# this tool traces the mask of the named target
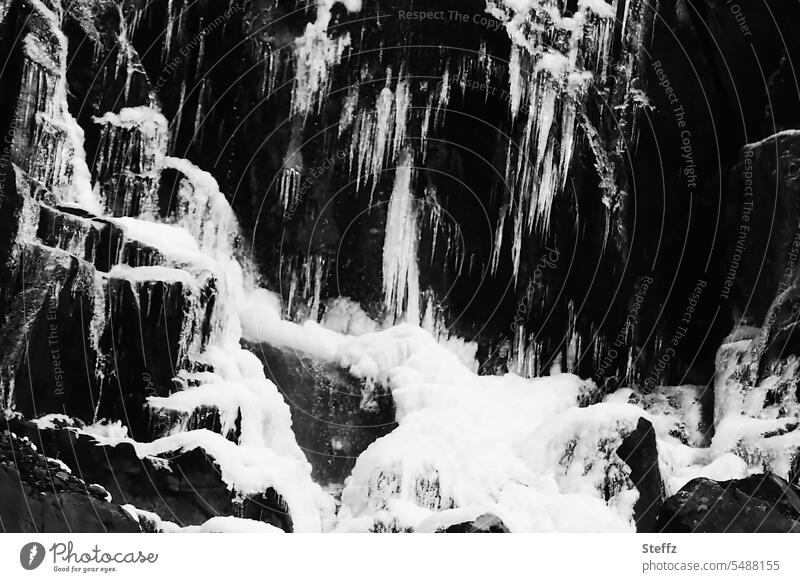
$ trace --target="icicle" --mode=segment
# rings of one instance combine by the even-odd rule
[[[292,93],[291,106],[291,114],[299,114],[304,118],[310,113],[319,111],[324,97],[329,90],[331,69],[340,62],[346,48],[350,46],[350,35],[346,34],[333,38],[326,33],[331,16],[330,10],[335,2],[331,0],[322,0],[317,7],[317,17],[315,22],[307,24],[303,35],[295,39],[295,82]],[[350,12],[360,9],[360,4],[348,1],[343,3]]]
[[[410,153],[403,152],[395,174],[395,182],[388,207],[383,252],[383,285],[385,305],[391,318],[396,322],[403,320],[418,324],[420,320],[420,296],[417,249],[418,238],[417,211],[411,187],[412,175],[412,157]]]
[[[167,11],[166,18],[166,32],[162,52],[162,63],[166,63],[170,54],[171,45],[175,21],[173,13],[173,4],[174,0],[168,0],[166,10]]]
[[[204,102],[208,89],[208,81],[206,77],[203,77],[199,84],[198,93],[198,100],[195,115],[193,133],[194,140],[200,145],[202,142],[202,137],[204,117]]]
[[[310,319],[313,321],[319,321],[319,311],[321,304],[322,283],[323,279],[324,263],[323,257],[317,255],[315,263],[313,297],[311,307]]]
[[[499,214],[498,223],[496,227],[490,266],[492,275],[496,274],[499,264],[503,240],[503,236],[505,225],[505,220],[509,210],[509,206],[506,204],[500,209]]]
[[[108,320],[107,313],[108,308],[106,298],[107,292],[107,280],[104,274],[98,272],[94,273],[94,281],[92,299],[92,315],[89,326],[89,343],[96,357],[94,375],[100,389],[95,405],[93,421],[97,421],[99,409],[102,399],[102,389],[106,365],[105,356],[101,348],[100,342]]]
[[[302,179],[300,172],[294,168],[284,168],[281,174],[279,185],[280,200],[283,210],[283,214],[286,218],[290,216],[290,209],[295,208],[300,201],[299,190]]]
[[[386,75],[386,84],[376,99],[375,110],[360,111],[356,116],[350,144],[351,173],[356,172],[356,190],[360,189],[362,182],[371,182],[370,205],[383,169],[397,162],[399,154],[405,142],[407,133],[407,125],[411,103],[410,82],[406,76],[402,75],[397,79],[395,90],[391,91],[392,73],[388,68]],[[356,168],[352,167],[354,157]]]
[[[291,321],[293,316],[292,315],[292,309],[297,291],[298,281],[296,272],[292,269],[292,274],[287,301],[286,315],[286,319]]]
[[[181,83],[181,88],[178,101],[179,105],[176,113],[171,125],[171,134],[170,136],[171,140],[169,144],[169,151],[171,152],[174,147],[176,137],[180,132],[183,116],[184,106],[186,103],[186,79],[184,78]]]
[[[354,121],[355,113],[358,104],[359,92],[359,87],[355,85],[349,88],[343,104],[338,127],[338,137],[342,136],[345,130],[352,126]]]

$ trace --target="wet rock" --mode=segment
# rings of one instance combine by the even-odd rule
[[[442,533],[509,533],[510,531],[499,517],[489,513],[486,513],[479,516],[473,521],[456,524],[450,526],[444,529]]]
[[[65,428],[39,429],[29,421],[9,421],[13,431],[28,438],[38,446],[43,454],[62,462],[86,483],[97,484],[110,494],[115,503],[132,505],[137,508],[155,513],[162,519],[173,522],[179,526],[200,525],[212,517],[233,515],[263,521],[292,532],[292,520],[285,502],[271,489],[259,495],[240,496],[223,481],[220,471],[213,458],[199,448],[167,452],[157,457],[139,457],[130,443],[122,442],[116,445],[103,445],[89,435]]]
[[[284,500],[271,488],[264,494],[248,496],[240,502],[239,509],[235,512],[236,517],[244,518],[259,521],[273,525],[287,532],[293,532],[293,522],[287,506]]]
[[[656,520],[660,509],[665,497],[665,491],[659,468],[659,462],[655,431],[651,423],[643,418],[640,418],[635,429],[625,437],[617,450],[617,454],[630,468],[630,478],[640,494],[634,506],[633,514],[638,532],[656,532]]]
[[[103,532],[118,532],[131,533],[141,531],[138,522],[118,505],[107,502],[102,492],[96,487],[86,485],[84,481],[64,471],[59,465],[39,454],[33,449],[29,441],[18,438],[5,431],[0,437],[0,528],[7,532],[76,533]]]
[[[764,533],[789,532],[800,533],[800,489],[777,476],[768,474],[751,476],[741,480],[718,482],[703,478],[694,479],[666,501],[658,517],[658,531],[672,533]]]
[[[20,180],[15,167],[3,157],[0,162],[0,267],[5,268],[11,258],[14,245],[20,226],[20,217],[26,196],[26,185]],[[0,282],[0,291],[4,288],[4,284]]]
[[[120,251],[123,244],[124,233],[120,227],[114,223],[75,208],[61,207],[55,208],[42,204],[40,214],[37,236],[45,245],[63,250],[94,265],[97,270],[107,272],[120,261]]]
[[[298,442],[312,465],[314,480],[325,485],[342,485],[354,466],[357,456],[378,438],[390,432],[396,426],[394,404],[390,394],[378,387],[369,389],[360,381],[334,365],[320,361],[301,353],[278,349],[266,344],[256,344],[247,346],[263,363],[267,378],[274,382],[291,408],[293,428]]]
[[[735,278],[727,278],[723,291],[727,294],[730,290],[731,300],[747,308],[743,315],[755,325],[767,325],[779,330],[791,324],[795,316],[798,291],[792,290],[797,280],[798,254],[800,250],[800,230],[797,226],[800,215],[800,167],[796,164],[800,153],[800,130],[784,130],[760,141],[746,145],[741,151],[739,161],[733,172],[730,206],[731,222],[735,224],[741,259],[731,266],[735,268]],[[786,345],[787,335],[783,342],[783,356],[797,352],[797,344]],[[778,301],[779,310],[772,317],[773,321],[766,321],[773,301]]]
[[[18,412],[31,417],[53,412],[68,414],[91,422],[97,397],[97,385],[93,374],[98,355],[90,325],[97,308],[94,270],[90,265],[63,251],[32,243],[23,243],[18,246],[18,259],[11,269],[8,287],[8,306],[5,324],[0,332],[0,367],[6,377],[6,406],[13,406]]]
[[[233,511],[232,496],[212,460],[199,449],[171,454],[162,459],[138,457],[132,445],[124,442],[115,446],[101,445],[91,437],[71,430],[57,429],[38,430],[30,423],[13,424],[14,430],[32,439],[43,453],[64,463],[78,476],[86,482],[99,484],[109,492],[116,503],[127,504],[156,513],[163,518],[181,525],[198,525],[215,515],[230,515]]]
[[[104,324],[99,343],[101,353],[114,356],[105,359],[101,383],[101,394],[97,408],[97,417],[124,421],[135,440],[152,440],[150,414],[146,407],[148,396],[167,396],[177,388],[174,379],[181,368],[189,364],[189,356],[193,351],[202,349],[209,337],[213,306],[216,296],[215,281],[208,277],[201,286],[181,280],[159,279],[157,275],[141,281],[123,271],[118,274],[112,272],[107,284],[107,307],[109,324]]]
[[[86,258],[94,258],[98,267],[109,268],[116,258],[101,266],[110,255],[122,255],[132,263],[153,262],[154,252],[130,241],[123,248],[120,228],[108,222],[42,206],[39,235],[54,248],[35,242],[17,243],[14,262],[5,268],[5,324],[0,332],[0,368],[3,402],[29,418],[59,412],[90,423],[98,416],[113,420],[125,420],[133,434],[141,440],[150,440],[149,414],[145,409],[147,396],[168,394],[174,388],[173,379],[182,365],[186,365],[191,348],[202,348],[209,337],[212,313],[216,299],[216,281],[207,275],[196,285],[180,279],[172,280],[140,280],[123,271],[102,275]]]

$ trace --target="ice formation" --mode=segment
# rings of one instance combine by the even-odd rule
[[[29,33],[22,41],[24,51],[21,93],[23,97],[16,111],[15,151],[11,160],[19,164],[31,178],[52,191],[60,203],[78,205],[90,211],[96,211],[100,208],[92,195],[91,177],[86,161],[83,146],[83,131],[69,111],[67,100],[66,71],[67,55],[67,40],[60,28],[61,15],[39,0],[32,0],[31,19],[42,33]],[[37,152],[28,156],[28,150]]]
[[[506,179],[514,191],[505,212],[514,215],[512,257],[516,274],[520,264],[522,237],[534,231],[547,235],[552,202],[564,189],[577,137],[577,129],[581,127],[594,153],[605,203],[612,211],[625,193],[617,192],[617,180],[609,179],[616,174],[615,162],[625,147],[624,132],[601,144],[596,124],[586,113],[593,92],[600,94],[604,103],[602,115],[623,115],[622,128],[635,119],[635,109],[642,104],[634,99],[638,48],[643,44],[649,24],[647,3],[637,0],[581,0],[575,10],[567,0],[488,0],[488,11],[504,22],[512,41],[510,60],[510,110],[522,129],[521,143],[510,142],[507,157]],[[620,14],[622,19],[618,42],[620,49],[614,50],[615,29]],[[501,214],[497,232],[501,233],[505,214]],[[495,253],[499,253],[502,237],[496,241]]]
[[[800,460],[796,452],[800,443],[800,434],[797,430],[800,413],[800,399],[795,380],[798,364],[796,356],[790,356],[783,362],[765,370],[761,378],[758,373],[762,356],[765,335],[768,329],[741,327],[732,332],[717,353],[717,373],[714,386],[715,402],[714,412],[715,432],[710,448],[717,454],[734,453],[746,462],[749,472],[772,472],[790,481],[800,473]]]
[[[565,188],[574,150],[582,138],[594,155],[599,186],[610,217],[623,204],[626,194],[620,172],[627,145],[635,131],[637,112],[644,104],[638,84],[638,51],[645,42],[653,11],[643,0],[585,0],[575,3],[564,0],[487,0],[487,18],[496,18],[511,40],[508,82],[508,113],[512,121],[502,178],[509,191],[499,206],[490,267],[496,273],[504,247],[504,229],[511,222],[510,254],[515,276],[519,273],[524,238],[534,235],[547,237],[553,202]],[[483,44],[477,55],[450,57],[442,62],[440,83],[421,82],[418,92],[408,60],[379,71],[354,66],[347,52],[351,41],[349,34],[330,26],[333,0],[318,2],[315,19],[307,24],[293,51],[294,74],[291,113],[304,125],[309,115],[321,112],[322,103],[334,98],[341,101],[336,137],[337,155],[348,169],[357,192],[368,191],[371,203],[383,174],[391,170],[402,179],[406,165],[425,167],[430,134],[442,125],[453,92],[480,78],[486,79],[487,96],[492,86],[495,63]],[[423,317],[411,292],[412,267],[403,267],[409,249],[392,246],[404,242],[393,222],[398,212],[388,213],[384,251],[384,298],[390,321]],[[304,142],[295,123],[277,190],[285,215],[293,217],[303,198],[299,193],[307,171],[297,145]],[[434,254],[437,243],[458,254],[455,234],[442,230],[437,198],[426,190],[425,201],[431,205],[431,223],[414,226],[421,233],[426,226],[432,232]],[[536,346],[527,346],[528,338],[521,338],[520,357],[521,366],[537,370]],[[334,71],[352,65],[348,89],[331,88]],[[390,200],[390,210],[402,210],[396,182]],[[616,120],[618,130],[606,136],[609,120]],[[360,2],[346,2],[348,12],[359,11]],[[419,92],[427,100],[422,107],[414,104]],[[454,258],[460,275],[465,257]],[[373,98],[361,87],[378,87]],[[407,309],[403,304],[406,298],[413,300]]]
[[[304,116],[313,111],[318,111],[321,106],[322,99],[330,88],[329,79],[331,68],[340,61],[345,50],[350,44],[349,34],[329,36],[328,29],[331,18],[331,10],[335,3],[342,3],[349,12],[358,12],[361,8],[361,0],[318,0],[315,21],[307,24],[303,35],[295,40],[295,82],[292,92],[291,110],[293,114],[298,113]]]
[[[639,417],[649,420],[656,430],[662,476],[667,495],[675,493],[691,479],[702,476],[721,480],[742,477],[753,471],[742,458],[726,450],[707,446],[699,417],[698,390],[694,387],[665,387],[644,397],[627,388],[607,397],[605,401],[587,406],[598,390],[592,383],[567,373],[529,380],[512,373],[504,376],[478,376],[475,363],[416,325],[405,324],[374,332],[345,335],[310,322],[300,325],[279,319],[279,313],[263,301],[247,307],[245,336],[332,361],[366,382],[389,387],[397,408],[398,429],[374,442],[359,458],[343,492],[337,527],[338,531],[426,531],[488,512],[499,516],[512,531],[632,531],[633,506],[639,496],[630,479],[630,470],[615,453],[623,438],[636,428]]]
[[[420,323],[420,296],[417,249],[418,238],[417,211],[412,190],[413,169],[410,154],[404,154],[396,170],[395,181],[388,207],[383,252],[383,281],[385,301],[390,316],[395,321],[405,320],[415,323]]]

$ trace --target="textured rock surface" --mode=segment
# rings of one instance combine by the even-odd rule
[[[639,492],[639,497],[634,506],[634,516],[637,532],[647,533],[656,531],[656,519],[664,499],[664,487],[660,472],[658,452],[655,432],[651,423],[645,419],[640,418],[634,431],[627,435],[617,450],[617,454],[630,468],[630,478]]]
[[[658,531],[674,533],[768,533],[789,532],[800,533],[800,489],[772,474],[752,476],[738,481],[717,482],[706,479],[697,479],[690,482],[680,492],[666,500],[658,518]]]
[[[509,533],[508,529],[502,521],[498,517],[491,514],[485,514],[478,516],[474,521],[452,525],[443,530],[444,533]]]
[[[107,492],[101,487],[90,485],[71,474],[63,465],[49,460],[35,451],[30,442],[19,438],[4,431],[0,436],[0,528],[6,532],[37,533],[140,532],[139,524],[120,505],[109,503],[106,498]]]
[[[369,390],[362,381],[335,366],[306,355],[286,350],[282,351],[264,344],[251,346],[252,351],[263,361],[267,375],[278,387],[291,404],[294,430],[299,442],[313,466],[315,479],[321,483],[340,487],[351,471],[357,458],[371,442],[389,432],[396,426],[394,404],[388,390]]]
[[[179,526],[199,525],[216,516],[235,515],[269,523],[288,531],[292,531],[292,522],[284,503],[273,491],[240,499],[222,479],[219,468],[211,457],[200,448],[170,452],[158,457],[139,457],[132,444],[124,442],[114,445],[103,445],[90,436],[68,429],[37,429],[33,424],[10,421],[9,426],[16,434],[25,436],[45,454],[62,462],[84,481],[102,486],[118,504],[131,504],[138,509],[152,512]]]

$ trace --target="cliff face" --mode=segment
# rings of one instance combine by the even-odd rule
[[[563,371],[579,376],[566,392],[576,406],[626,403],[614,418],[576,413],[571,422],[603,425],[592,442],[607,453],[602,476],[585,474],[605,502],[633,520],[627,492],[640,484],[616,452],[643,416],[656,415],[656,433],[695,449],[690,466],[705,466],[730,452],[754,471],[772,471],[793,482],[800,473],[795,435],[799,412],[795,344],[800,212],[797,203],[800,87],[792,64],[800,9],[792,3],[689,1],[536,1],[340,2],[225,2],[8,0],[0,10],[0,131],[4,137],[0,169],[0,393],[10,428],[60,459],[70,442],[81,444],[64,462],[84,480],[104,486],[118,503],[129,503],[180,526],[198,525],[219,514],[255,519],[289,530],[328,529],[347,476],[340,517],[354,527],[366,519],[377,529],[413,529],[419,523],[387,501],[395,496],[436,513],[467,505],[447,493],[447,471],[436,459],[407,464],[413,431],[438,430],[449,418],[392,367],[408,366],[426,387],[460,379],[478,402],[491,385],[485,375],[513,372],[527,378]],[[536,433],[555,448],[576,453],[570,438]],[[512,495],[500,486],[488,496],[508,509]],[[498,419],[504,406],[526,411],[514,398],[498,397]],[[691,472],[681,474],[665,491],[676,494]],[[551,457],[531,453],[525,463],[546,465]],[[442,455],[458,455],[458,446],[442,444]],[[496,431],[497,447],[511,441]],[[97,472],[81,473],[99,458]]]

